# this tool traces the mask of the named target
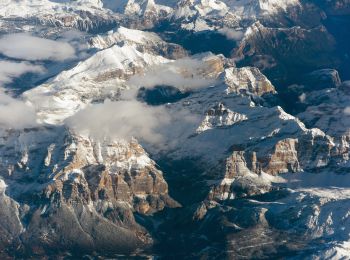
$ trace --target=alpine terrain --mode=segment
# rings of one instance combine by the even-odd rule
[[[316,259],[350,259],[350,0],[0,0],[0,259]]]

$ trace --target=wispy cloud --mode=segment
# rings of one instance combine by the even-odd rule
[[[13,79],[22,75],[23,74],[31,72],[32,73],[44,73],[45,69],[39,65],[34,65],[29,62],[20,62],[6,61],[2,60],[4,61],[0,61],[0,127],[4,128],[23,129],[21,128],[36,126],[36,113],[34,108],[28,105],[21,99],[16,99],[5,93],[1,86],[3,84],[10,83]]]
[[[23,129],[21,128],[36,126],[36,114],[34,108],[26,104],[21,100],[15,99],[3,92],[3,90],[0,90],[0,126],[6,128]]]
[[[344,114],[349,115],[350,117],[350,106],[346,107],[344,110]]]
[[[226,38],[230,40],[239,41],[244,37],[244,33],[243,32],[239,30],[235,30],[230,28],[225,27],[219,30],[218,31],[218,32],[226,37]]]
[[[155,147],[160,147],[166,144],[171,146],[172,142],[176,142],[177,134],[184,132],[190,126],[196,126],[199,120],[197,116],[193,115],[185,109],[170,110],[166,105],[154,106],[150,106],[137,100],[137,91],[139,87],[151,88],[158,85],[169,85],[184,90],[189,90],[211,86],[216,83],[216,79],[206,78],[208,70],[212,74],[212,69],[209,64],[199,58],[187,58],[178,60],[164,64],[150,67],[144,74],[134,76],[126,83],[132,88],[122,91],[119,101],[114,101],[106,100],[100,104],[91,104],[71,117],[65,120],[66,125],[78,133],[92,136],[98,139],[104,138],[123,139],[129,140],[133,137],[144,143],[150,144]]]
[[[37,37],[22,33],[18,33],[16,34],[9,34],[4,36],[0,38],[0,53],[6,56],[13,58],[33,61],[38,60],[52,60],[61,61],[76,57],[75,56],[75,50],[69,43],[61,41],[56,41]]]
[[[133,137],[145,144],[146,143],[160,148],[165,144],[171,146],[173,142],[177,142],[177,135],[182,132],[190,126],[197,125],[198,118],[185,110],[170,110],[165,106],[151,106],[133,99],[129,100],[113,101],[107,100],[104,103],[91,105],[65,120],[66,125],[78,133],[91,136],[97,139],[102,139],[106,138],[130,140]]]
[[[66,120],[67,125],[71,127],[79,133],[91,135],[97,138],[101,138],[108,137],[126,139],[128,140],[133,137],[147,142],[156,143],[161,141],[162,137],[158,131],[162,126],[168,124],[170,119],[164,107],[150,107],[143,103],[133,100],[113,102],[107,100],[103,103],[89,106],[85,109],[78,112],[73,116]]]
[[[204,77],[203,72],[208,69],[208,65],[203,61],[189,58],[185,58],[168,63],[150,67],[144,74],[138,74],[130,78],[127,84],[139,87],[143,87],[150,88],[159,85],[163,85],[172,86],[178,88],[182,90],[188,90],[211,86],[211,85],[215,84],[215,80],[206,78]]]
[[[62,32],[59,38],[59,42],[65,42],[67,43],[75,49],[77,58],[80,59],[84,59],[88,57],[89,56],[87,52],[88,48],[89,50],[89,45],[87,40],[88,36],[88,34],[84,32],[79,31],[75,29],[70,29],[70,30]]]
[[[4,61],[0,61],[0,85],[2,84],[11,82],[13,79],[23,74],[31,72],[32,73],[42,73],[46,70],[41,66],[37,65],[34,65],[28,62],[22,62]]]

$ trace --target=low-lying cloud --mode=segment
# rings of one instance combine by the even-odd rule
[[[36,113],[34,108],[26,104],[23,100],[14,98],[4,92],[4,91],[1,87],[1,85],[12,82],[13,79],[22,75],[23,74],[31,72],[32,73],[44,73],[45,69],[39,65],[34,65],[28,62],[18,62],[0,60],[0,127],[3,128],[22,129],[28,127],[32,127],[37,125],[36,120]]]
[[[88,53],[89,46],[87,42],[88,34],[75,29],[70,29],[70,30],[62,32],[59,38],[59,42],[65,42],[67,43],[75,49],[76,53],[77,54],[75,54],[78,59],[84,59],[88,58],[89,54]]]
[[[38,65],[34,65],[28,62],[20,62],[4,61],[0,61],[0,85],[6,83],[10,83],[13,79],[22,75],[23,74],[31,72],[32,73],[43,73],[46,71],[45,70],[42,66]]]
[[[187,133],[190,126],[194,130],[198,127],[199,119],[184,108],[176,107],[172,109],[165,105],[151,106],[137,100],[137,90],[141,87],[151,88],[155,86],[163,85],[172,86],[182,90],[189,90],[211,86],[216,83],[216,79],[205,78],[209,73],[213,74],[213,68],[209,68],[209,63],[198,59],[185,58],[164,64],[150,67],[144,74],[131,77],[126,84],[132,88],[122,91],[119,101],[115,101],[105,100],[104,103],[96,104],[91,104],[71,117],[65,120],[66,125],[78,133],[91,136],[97,139],[102,139],[106,138],[130,140],[132,137],[138,139],[141,143],[150,145],[158,149],[166,145],[170,146],[177,142],[179,135]]]
[[[176,60],[176,61],[150,67],[144,74],[137,74],[130,78],[127,84],[133,86],[150,88],[159,85],[163,85],[172,86],[177,88],[181,90],[188,90],[201,88],[210,86],[215,84],[215,79],[209,79],[204,77],[205,71],[208,70],[208,65],[203,61],[187,58]]]
[[[129,140],[133,137],[147,142],[154,143],[160,142],[162,140],[162,136],[158,130],[170,122],[168,115],[164,107],[150,107],[143,103],[133,100],[113,102],[107,99],[104,103],[92,105],[78,112],[73,116],[66,120],[67,125],[71,127],[79,133],[91,135],[97,138],[102,138],[106,137],[119,138]]]
[[[306,97],[306,93],[302,93],[299,97],[299,101],[302,103],[306,103],[305,102],[307,95]]]
[[[50,60],[61,61],[73,58],[75,57],[75,50],[69,43],[61,41],[56,41],[48,39],[32,36],[28,34],[22,33],[18,33],[16,34],[9,34],[4,36],[0,38],[0,53],[6,56],[13,58],[33,61],[40,60]]]
[[[20,99],[16,99],[8,95],[2,90],[0,88],[0,127],[18,129],[22,129],[28,127],[32,127],[37,125],[36,120],[36,114],[34,108],[26,104]]]
[[[235,30],[230,28],[225,27],[223,28],[218,30],[219,33],[223,35],[228,39],[230,40],[239,41],[244,37],[244,33],[243,32],[239,30]]]
[[[124,100],[112,102],[106,99],[104,103],[91,105],[65,120],[66,125],[78,133],[91,136],[97,139],[102,139],[106,138],[130,140],[135,138],[145,144],[151,145],[155,147],[162,147],[166,144],[170,146],[173,142],[177,142],[177,137],[190,125],[197,125],[198,119],[187,111],[183,110],[170,110],[165,106],[151,106],[133,99],[131,100]]]
[[[349,115],[350,117],[350,106],[346,107],[344,110],[344,114]]]

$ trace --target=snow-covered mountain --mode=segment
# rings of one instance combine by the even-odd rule
[[[199,0],[182,1],[154,0],[20,0],[0,2],[0,112],[0,151],[0,258],[83,257],[131,257],[249,259],[283,258],[320,259],[346,259],[350,255],[348,206],[349,194],[350,92],[346,43],[350,41],[330,25],[336,20],[339,29],[346,23],[350,8],[348,1],[258,0],[225,1]]]

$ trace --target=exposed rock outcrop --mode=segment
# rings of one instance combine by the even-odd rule
[[[271,83],[257,68],[251,67],[246,67],[242,68],[229,68],[225,70],[222,76],[224,83],[228,86],[227,93],[235,93],[240,94],[238,93],[252,94],[257,96],[261,96],[265,94],[270,93],[274,94],[276,91],[274,87]]]
[[[295,173],[306,170],[310,171],[320,169],[328,165],[331,161],[335,151],[335,145],[330,137],[326,135],[321,131],[316,129],[307,130],[297,138],[288,138],[277,141],[272,148],[266,151],[265,147],[260,151],[256,148],[245,148],[245,151],[234,151],[230,157],[226,161],[226,166],[224,178],[211,192],[210,198],[224,199],[235,198],[238,196],[243,196],[260,194],[268,191],[273,188],[270,182],[273,178],[269,178],[266,174],[274,176],[279,174],[291,172]]]
[[[1,228],[5,228],[8,235],[1,237],[2,241],[1,246],[14,245],[21,236],[22,254],[48,254],[56,250],[66,250],[70,251],[81,250],[88,252],[98,251],[128,253],[140,248],[144,248],[152,245],[152,239],[146,230],[136,222],[133,213],[150,214],[161,210],[165,207],[177,207],[181,206],[168,195],[168,186],[163,178],[162,173],[135,139],[130,142],[109,140],[99,141],[75,134],[62,128],[56,129],[47,129],[29,129],[23,132],[7,132],[2,137],[1,153],[7,153],[7,157],[2,159],[0,166],[2,174],[0,201],[3,205],[2,217]],[[5,182],[14,183],[7,191],[9,195],[5,195]],[[17,145],[13,146],[14,139]],[[17,209],[21,209],[21,215]]]
[[[196,133],[200,133],[209,129],[220,127],[230,126],[236,123],[246,120],[248,118],[243,114],[237,113],[232,111],[228,109],[221,103],[219,103],[219,104],[209,110],[208,111],[205,118],[201,124],[197,129]]]
[[[145,53],[151,53],[155,55],[160,55],[167,58],[172,59],[178,59],[187,56],[187,52],[179,45],[163,41],[157,34],[151,32],[147,32],[136,30],[128,29],[120,26],[116,32],[112,31],[105,35],[99,35],[90,39],[89,43],[92,47],[100,49],[105,49],[114,45],[135,45],[138,51]]]
[[[271,78],[281,80],[288,80],[292,77],[296,77],[301,73],[323,68],[336,67],[340,64],[340,60],[336,53],[336,42],[332,35],[328,33],[325,27],[320,26],[310,29],[305,29],[300,27],[284,28],[269,28],[264,26],[259,22],[255,22],[247,31],[244,37],[236,51],[235,56],[243,58],[240,63],[257,67],[269,74]],[[312,46],[311,50],[308,46]]]

